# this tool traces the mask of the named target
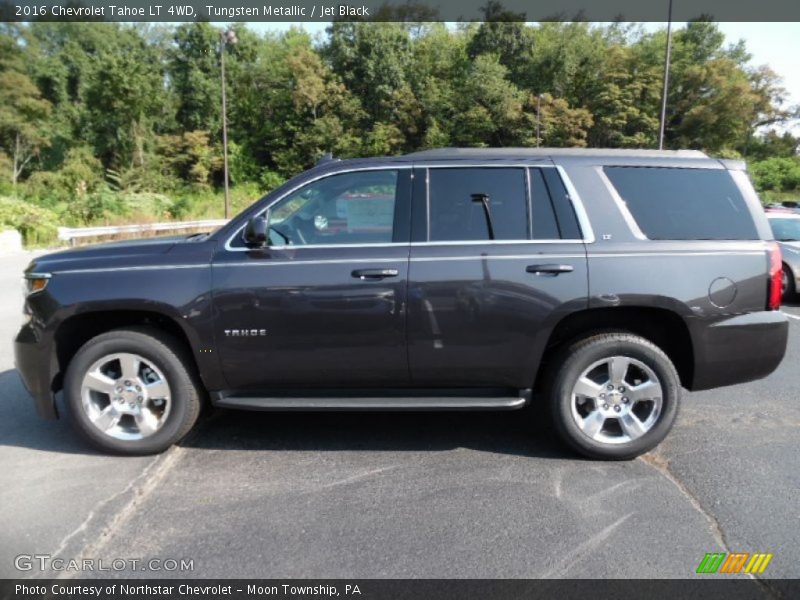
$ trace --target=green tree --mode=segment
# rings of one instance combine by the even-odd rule
[[[360,99],[362,105],[374,120],[387,120],[391,117],[392,102],[396,92],[406,85],[412,57],[412,42],[408,28],[402,23],[374,22],[352,22],[348,23],[335,21],[328,29],[329,39],[323,50],[333,69],[353,94]]]
[[[476,57],[460,86],[457,105],[460,109],[454,117],[453,141],[460,145],[471,146],[502,146],[525,145],[531,138],[533,131],[531,122],[524,110],[527,99],[526,94],[507,79],[507,68],[500,63],[496,55],[483,54]]]
[[[530,66],[532,49],[534,45],[530,27],[525,25],[525,14],[512,12],[504,9],[501,3],[496,0],[489,0],[483,10],[485,21],[481,23],[477,30],[468,43],[467,50],[469,57],[473,59],[482,54],[493,54],[497,56],[500,63],[508,69],[511,80],[519,83],[526,82],[529,78],[528,70]]]
[[[144,165],[146,145],[151,141],[159,112],[159,99],[163,85],[163,74],[157,54],[145,42],[136,29],[124,28],[117,32],[116,42],[98,53],[90,83],[86,86],[85,97],[86,105],[86,130],[90,135],[97,153],[104,165],[122,168]]]
[[[554,98],[548,94],[543,94],[539,105],[540,108],[541,137],[544,145],[554,147],[585,147],[587,143],[588,132],[593,123],[592,114],[585,108],[571,108],[565,99]]]
[[[11,158],[11,181],[15,190],[20,177],[30,162],[48,142],[45,129],[45,123],[51,109],[50,103],[43,99],[38,88],[23,71],[21,52],[11,37],[0,37],[0,150]]]
[[[760,136],[752,138],[749,142],[744,153],[749,159],[758,160],[764,160],[768,158],[790,158],[796,156],[800,147],[800,138],[787,131],[781,134],[773,129]]]
[[[220,106],[221,88],[219,57],[220,33],[212,25],[206,22],[183,24],[177,27],[174,33],[174,46],[168,56],[168,71],[172,88],[176,97],[176,121],[182,131],[203,130],[217,132],[221,127],[221,110]]]
[[[649,148],[656,144],[658,135],[662,72],[656,65],[648,62],[642,54],[641,47],[617,45],[610,47],[605,58],[604,75],[596,95],[587,104],[592,114],[594,125],[590,131],[588,140],[590,145],[598,147],[630,147]]]

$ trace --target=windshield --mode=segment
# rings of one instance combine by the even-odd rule
[[[800,241],[800,219],[784,219],[776,218],[769,220],[773,233],[775,239],[779,241]]]

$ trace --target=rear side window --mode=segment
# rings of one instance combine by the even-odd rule
[[[561,236],[552,200],[543,175],[541,169],[530,169],[530,180],[532,200],[532,225],[533,239],[546,240],[559,239]]]
[[[527,196],[524,168],[434,168],[429,170],[429,241],[466,241],[490,239],[485,212],[482,203],[473,201],[473,195],[484,194],[488,196],[496,240],[528,240]]]
[[[650,167],[605,167],[604,172],[623,200],[642,231],[651,240],[747,240],[758,239],[757,231],[745,201],[727,170],[717,169],[655,168]]]
[[[535,239],[581,239],[581,231],[569,196],[559,175],[554,168],[536,169],[531,171],[531,183],[533,198],[533,209],[534,217],[533,230]],[[547,212],[545,196],[549,199],[549,207],[554,213],[556,233],[542,231],[542,221],[547,222],[548,218],[543,215]]]

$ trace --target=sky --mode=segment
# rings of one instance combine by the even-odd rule
[[[728,22],[719,24],[720,30],[725,34],[728,43],[734,43],[740,39],[744,39],[748,50],[752,56],[752,65],[768,64],[783,80],[783,85],[788,93],[788,103],[792,105],[800,105],[800,22],[769,23]],[[329,23],[294,23],[261,22],[247,24],[257,31],[278,30],[286,30],[292,26],[301,27],[312,34],[323,33]],[[644,26],[649,30],[664,27],[667,23],[648,23]],[[800,131],[800,123],[792,128],[796,135]]]

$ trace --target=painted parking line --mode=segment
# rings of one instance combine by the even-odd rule
[[[785,312],[786,311],[780,311],[784,313],[783,314],[792,319],[800,321],[800,316],[799,316]]]

